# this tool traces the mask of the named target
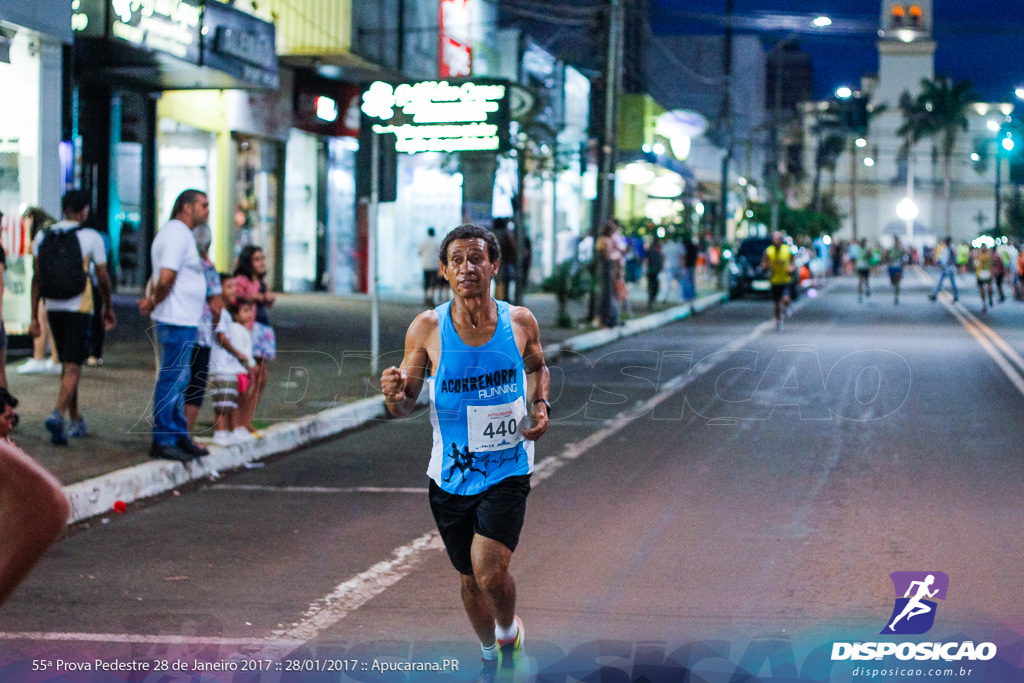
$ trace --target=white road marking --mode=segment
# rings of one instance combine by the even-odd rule
[[[151,644],[194,645],[249,646],[266,643],[266,638],[242,638],[166,635],[105,634],[101,633],[63,633],[41,632],[0,632],[0,640],[10,641],[15,640],[81,642],[122,643]],[[292,648],[300,646],[302,642],[291,643]],[[289,645],[282,642],[282,646]]]
[[[219,484],[208,487],[209,490],[251,491],[283,493],[345,494],[350,493],[377,494],[428,494],[428,488],[376,487],[322,487],[288,486],[248,485]]]

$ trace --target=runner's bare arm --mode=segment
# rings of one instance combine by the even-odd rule
[[[13,590],[25,577],[37,561],[65,527],[70,508],[60,484],[54,477],[18,448],[9,442],[0,442],[0,604],[4,601]]]
[[[513,319],[521,331],[525,333],[526,341],[523,351],[523,355],[527,384],[526,390],[527,402],[530,412],[531,425],[521,432],[526,439],[537,441],[546,431],[549,423],[549,416],[546,404],[540,401],[548,401],[550,393],[550,373],[545,360],[540,340],[539,326],[534,315],[525,307],[517,307],[513,312]]]
[[[382,372],[381,385],[385,398],[385,407],[391,415],[397,417],[407,416],[412,410],[422,388],[429,360],[427,349],[427,342],[431,334],[437,327],[437,313],[432,310],[419,314],[411,324],[407,332],[404,357],[400,367],[391,366]]]

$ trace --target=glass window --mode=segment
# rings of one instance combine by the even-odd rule
[[[20,30],[15,34],[10,51],[10,63],[0,63],[0,80],[7,94],[17,94],[10,106],[0,107],[0,210],[3,214],[0,224],[0,239],[7,256],[3,312],[8,332],[12,334],[26,333],[31,319],[30,283],[32,271],[29,258],[30,246],[27,224],[21,219],[25,210],[39,203],[39,149],[40,125],[39,121],[40,81],[39,38],[32,31]]]

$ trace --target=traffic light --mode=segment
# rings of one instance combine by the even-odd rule
[[[999,156],[1008,160],[1009,166],[1009,182],[1014,185],[1024,185],[1024,126],[1018,120],[1013,120],[1003,123],[1000,127],[997,142],[997,152]]]

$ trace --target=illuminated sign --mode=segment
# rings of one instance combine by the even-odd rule
[[[134,46],[165,53],[198,64],[200,53],[200,27],[203,9],[199,0],[72,0],[72,28],[82,35],[100,36],[105,34]],[[104,28],[104,15],[107,21]]]
[[[396,135],[396,151],[407,153],[508,149],[509,135],[508,87],[505,83],[479,82],[450,83],[446,81],[430,81],[395,85],[379,81],[372,84],[363,95],[362,111],[367,118],[381,120],[371,127],[375,133]]]
[[[439,7],[440,12],[439,29],[439,76],[444,79],[471,75],[473,58],[472,49],[472,9],[474,0],[441,0]]]
[[[337,120],[338,116],[338,109],[336,101],[330,98],[323,96],[318,96],[315,101],[316,115],[319,119],[329,122],[333,122]]]

